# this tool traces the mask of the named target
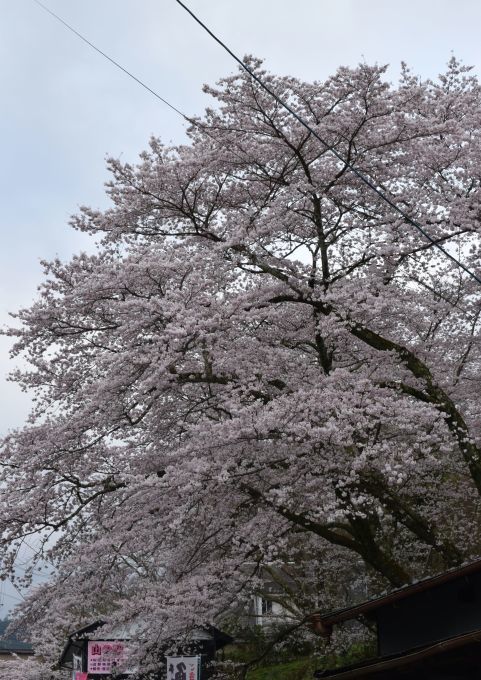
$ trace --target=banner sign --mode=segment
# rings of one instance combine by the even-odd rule
[[[200,675],[200,659],[199,655],[194,657],[166,657],[167,663],[167,680],[201,680]]]
[[[88,674],[109,674],[118,670],[124,673],[130,672],[124,668],[128,659],[128,649],[126,644],[122,641],[88,641],[88,659],[87,670]]]
[[[78,676],[81,674],[82,670],[82,657],[77,655],[73,654],[72,659],[72,680],[79,680]],[[86,676],[88,674],[85,674],[85,678]],[[80,680],[82,680],[82,678],[80,678]]]

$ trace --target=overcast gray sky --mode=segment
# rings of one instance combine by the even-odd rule
[[[67,221],[81,203],[104,207],[105,155],[115,155],[134,162],[152,133],[173,144],[184,140],[184,121],[87,46],[30,0],[0,0],[0,89],[3,107],[0,122],[1,167],[0,172],[0,325],[8,321],[7,313],[32,302],[41,278],[40,258],[67,257],[78,250],[91,248],[87,238],[68,228]],[[264,58],[267,69],[307,80],[322,80],[342,65],[354,65],[360,61],[391,64],[390,77],[394,80],[403,59],[422,77],[436,77],[453,53],[480,73],[481,63],[481,2],[475,0],[243,0],[186,0],[187,4],[240,55],[248,53]],[[200,114],[209,101],[201,91],[203,82],[213,82],[236,69],[231,60],[173,0],[43,0],[46,4],[94,43],[189,115]],[[28,412],[29,398],[4,379],[10,367],[7,339],[0,338],[0,434],[23,423]]]

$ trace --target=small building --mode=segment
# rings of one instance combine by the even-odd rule
[[[15,635],[6,633],[8,626],[10,622],[6,619],[4,620],[0,620],[0,660],[2,661],[12,659],[15,657],[26,658],[34,655],[34,651],[32,646],[29,642],[21,640]]]
[[[246,620],[247,626],[251,628],[257,627],[267,630],[277,625],[285,625],[293,622],[292,606],[295,602],[296,595],[301,593],[300,585],[304,576],[303,571],[292,562],[279,565],[267,563],[259,567],[256,564],[257,576],[260,582],[257,593],[252,596],[247,607],[247,617],[241,609],[238,613],[239,619]]]
[[[73,632],[69,636],[60,659],[59,667],[70,671],[74,679],[77,673],[82,680],[100,680],[111,677],[120,678],[126,678],[137,669],[129,668],[129,642],[136,632],[136,626],[111,631],[108,636],[102,633],[102,627],[107,622],[103,621],[98,621]],[[234,641],[232,637],[212,626],[193,631],[188,651],[190,656],[195,655],[200,657],[200,680],[207,680],[213,675],[209,665],[215,658],[216,652]],[[159,667],[159,678],[162,677],[162,669]],[[162,658],[162,653],[159,649],[159,658]]]
[[[313,627],[320,635],[328,635],[333,626],[349,621],[364,619],[375,626],[377,631],[377,654],[374,658],[349,666],[315,672],[314,678],[332,678],[336,680],[372,679],[377,680],[470,680],[481,679],[481,559],[432,577],[425,579],[354,606],[334,611],[313,619]]]

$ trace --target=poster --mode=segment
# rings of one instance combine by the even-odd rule
[[[128,659],[128,649],[126,644],[122,641],[88,641],[88,659],[87,670],[88,674],[110,674],[118,670],[124,673],[130,673],[124,668]]]
[[[194,657],[166,657],[167,663],[167,680],[201,680],[200,675],[200,659],[199,655]]]
[[[73,654],[72,659],[72,680],[78,680],[78,677],[82,671],[82,657],[77,655]]]

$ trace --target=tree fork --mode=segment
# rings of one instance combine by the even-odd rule
[[[424,518],[389,489],[380,476],[373,472],[369,477],[362,477],[361,487],[380,501],[397,521],[398,521],[416,536],[420,540],[431,547],[442,556],[447,567],[454,567],[460,565],[463,561],[463,555],[452,542],[447,540],[441,541],[434,530]]]
[[[369,566],[382,575],[395,587],[399,587],[408,583],[412,580],[408,572],[379,548],[375,542],[370,529],[360,518],[351,518],[350,527],[346,525],[345,534],[334,530],[327,526],[313,520],[282,506],[278,506],[267,500],[261,492],[249,485],[243,484],[242,488],[255,500],[263,503],[291,522],[323,538],[331,543],[348,549],[360,555]]]
[[[468,468],[479,495],[481,496],[481,450],[470,441],[469,429],[463,417],[449,396],[433,379],[432,373],[426,364],[407,348],[382,336],[375,332],[355,322],[348,323],[347,328],[351,334],[369,346],[380,351],[387,351],[395,353],[414,377],[423,381],[426,386],[426,393],[402,384],[392,386],[401,390],[413,397],[435,406],[446,415],[446,422],[448,427],[457,441],[463,458]],[[334,312],[333,306],[317,301],[310,301],[303,299],[296,301],[313,305],[317,309],[324,315],[328,316]],[[339,313],[335,313],[340,321],[346,322]]]

